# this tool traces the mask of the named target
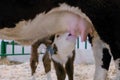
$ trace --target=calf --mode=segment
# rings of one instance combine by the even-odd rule
[[[76,37],[71,35],[72,34],[66,33],[60,33],[58,34],[57,34],[48,38],[46,38],[42,40],[40,40],[33,45],[32,48],[31,61],[30,61],[32,72],[32,74],[33,76],[37,67],[38,61],[38,57],[37,48],[39,47],[40,43],[42,43],[46,44],[47,48],[47,50],[44,56],[43,57],[43,62],[45,70],[45,71],[47,74],[48,80],[51,80],[50,72],[51,68],[51,60],[53,61],[56,72],[57,78],[57,80],[65,80],[66,74],[67,72],[69,80],[73,80],[74,67],[72,66],[74,65],[73,62],[74,64],[75,51]]]
[[[57,80],[65,80],[66,74],[66,73],[68,74],[68,78],[69,80],[73,80],[74,68],[74,63],[75,51],[76,37],[75,37],[68,33],[63,33],[65,34],[59,34],[55,35],[55,39],[53,43],[52,44],[52,45],[54,52],[50,51],[48,47],[48,50],[44,56],[43,59],[44,66],[45,68],[45,72],[46,72],[49,77],[50,73],[49,73],[51,69],[51,62],[50,64],[51,60],[52,60],[54,64],[55,70],[56,70]],[[48,80],[49,80],[49,78],[48,76]]]

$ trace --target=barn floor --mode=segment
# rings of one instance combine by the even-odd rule
[[[28,62],[24,63],[15,65],[0,65],[0,80],[32,80],[30,67]],[[74,80],[93,80],[94,70],[94,65],[92,64],[75,64],[74,76]],[[40,62],[37,69],[35,77],[36,77],[36,80],[47,80],[46,77],[43,66],[42,62]],[[114,78],[115,72],[114,67],[112,64],[108,75],[108,78],[110,78],[106,80],[114,80],[111,78]],[[57,80],[55,74],[55,72],[53,66],[52,67],[52,72],[51,70],[53,80]],[[68,80],[67,78],[66,80]]]

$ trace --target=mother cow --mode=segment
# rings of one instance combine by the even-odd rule
[[[0,2],[0,26],[1,32],[3,31],[3,28],[14,28],[16,23],[17,24],[20,21],[23,21],[19,25],[23,26],[23,24],[27,24],[26,21],[30,20],[34,19],[36,15],[42,12],[48,12],[52,9],[59,6],[60,3],[65,3],[71,6],[79,7],[91,20],[95,27],[95,28],[100,36],[100,39],[104,41],[105,43],[109,44],[113,58],[115,61],[118,75],[116,79],[119,80],[120,78],[120,41],[120,37],[117,36],[120,34],[119,28],[120,24],[120,0],[10,0],[12,1],[7,0],[3,0],[1,1]],[[107,71],[109,68],[109,64],[111,60],[111,55],[107,52],[109,51],[104,51],[104,48],[103,51],[103,57],[100,58],[102,59],[96,60],[101,63],[103,63],[96,67],[100,70],[96,70],[96,72],[94,80],[105,80],[107,72]],[[1,37],[1,34],[3,33],[0,33],[0,37],[4,38],[6,33],[4,33]],[[16,36],[14,35],[8,35],[9,37],[12,36]],[[84,35],[83,40],[85,40],[85,36]],[[7,30],[8,32],[12,30]],[[14,32],[17,33],[17,31]],[[24,21],[21,20],[26,20]],[[18,35],[17,37],[19,37]],[[99,56],[98,57],[99,59]],[[102,61],[104,62],[101,62]]]

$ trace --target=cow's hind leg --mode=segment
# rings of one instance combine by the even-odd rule
[[[93,44],[92,47],[95,59],[95,71],[94,80],[106,80],[107,76],[107,74],[109,67],[111,59],[111,55],[109,49],[109,47],[102,41],[101,41],[99,37],[95,37],[97,38],[93,38],[92,43]]]
[[[73,52],[73,56],[69,58],[68,59],[67,63],[65,64],[65,68],[68,75],[68,79],[71,80],[73,80],[74,68],[74,63],[75,53],[75,49]]]
[[[43,63],[45,71],[47,74],[47,80],[52,80],[50,72],[51,70],[51,59],[48,52],[47,51],[44,55],[42,61],[43,59]]]
[[[38,59],[39,55],[38,55],[37,51],[32,50],[30,61],[31,70],[31,74],[34,75],[35,72],[38,64]]]
[[[32,45],[31,48],[31,52],[30,65],[31,69],[31,73],[33,76],[35,72],[38,64],[39,62],[38,58],[39,60],[39,55],[37,50],[39,46],[41,43],[42,42],[38,41]]]

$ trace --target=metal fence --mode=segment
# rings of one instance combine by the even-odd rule
[[[1,42],[0,49],[0,56],[3,57],[9,56],[22,55],[30,55],[30,53],[25,53],[24,50],[24,46],[21,46],[22,52],[18,53],[15,53],[15,45],[19,45],[13,41],[10,42],[2,40]],[[12,49],[12,53],[7,53],[7,45],[11,45]]]
[[[16,54],[15,50],[15,46],[18,45],[18,44],[13,41],[9,42],[4,40],[1,41],[0,50],[0,56],[4,58],[4,57],[9,56],[22,55],[30,55],[30,53],[26,53],[24,47],[25,46],[22,46],[20,47],[22,51],[19,53],[17,52]],[[79,49],[82,45],[84,48],[85,49],[89,48],[88,47],[88,41],[84,42],[84,44],[79,43],[81,42],[79,37],[78,39],[77,37],[76,44],[76,48]],[[11,53],[7,53],[7,46],[10,45],[11,45],[12,51],[11,49]]]

